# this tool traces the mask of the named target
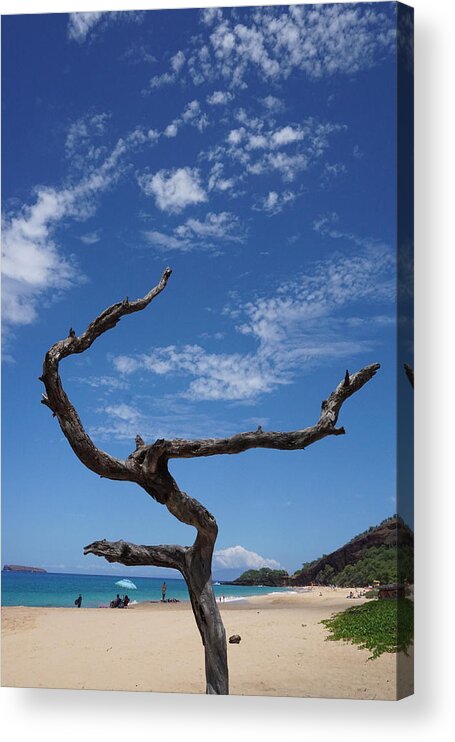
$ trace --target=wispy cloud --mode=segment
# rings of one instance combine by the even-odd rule
[[[83,243],[87,245],[91,245],[95,244],[99,242],[101,238],[100,233],[101,235],[100,230],[96,230],[96,231],[89,232],[82,235],[81,235],[80,239]]]
[[[219,249],[220,243],[233,242],[242,242],[245,238],[245,234],[237,217],[230,212],[213,213],[209,212],[203,220],[191,218],[184,223],[178,226],[170,233],[166,233],[158,231],[148,231],[144,233],[149,242],[163,251],[170,251],[177,250],[183,252],[205,249]]]
[[[126,403],[106,404],[96,410],[98,422],[89,426],[90,434],[97,440],[109,440],[128,441],[132,444],[136,435],[140,434],[146,442],[152,442],[159,438],[172,439],[178,437],[192,438],[213,436],[214,434],[222,436],[231,435],[235,432],[232,425],[224,420],[202,412],[190,400],[176,399],[174,395],[165,395],[159,398],[150,397],[139,395]]]
[[[170,70],[160,75],[156,75],[152,77],[149,84],[151,89],[156,89],[166,85],[171,84],[176,81],[181,71],[185,64],[185,55],[182,51],[178,51],[170,60]]]
[[[269,95],[259,100],[267,113],[272,114],[276,114],[282,112],[284,109],[284,105],[283,101],[275,96]]]
[[[337,254],[316,263],[306,273],[278,286],[274,293],[241,304],[236,296],[234,305],[226,308],[225,314],[232,319],[238,332],[252,340],[253,348],[248,352],[211,353],[199,345],[155,347],[151,353],[129,357],[124,355],[114,359],[116,370],[124,374],[145,370],[159,376],[170,374],[181,377],[186,385],[181,395],[191,400],[252,400],[283,385],[292,383],[306,370],[328,361],[352,362],[352,357],[374,348],[375,328],[387,327],[387,314],[381,313],[382,321],[378,321],[373,307],[391,305],[395,295],[394,256],[387,246],[365,240],[362,249],[348,255]],[[356,322],[359,304],[362,308],[363,322]]]
[[[68,24],[68,34],[69,38],[80,43],[82,43],[93,28],[100,22],[103,17],[109,15],[105,12],[82,12],[78,13],[70,13]]]
[[[313,167],[327,151],[332,137],[346,130],[346,125],[332,122],[322,122],[309,118],[298,124],[289,123],[283,126],[268,126],[264,117],[252,117],[242,108],[235,113],[237,125],[229,131],[223,144],[210,151],[208,157],[213,161],[225,164],[228,160],[232,168],[239,170],[240,176],[244,178],[248,175],[258,176],[276,172],[287,182],[293,181],[299,172],[306,171]]]
[[[85,168],[88,162],[94,164],[99,161],[106,152],[106,148],[100,141],[101,137],[105,134],[107,123],[110,117],[108,113],[102,112],[103,113],[90,114],[83,116],[70,124],[67,135],[65,145],[65,153],[67,158],[70,162],[72,167]]]
[[[79,43],[84,43],[91,34],[97,29],[104,28],[112,22],[117,21],[141,22],[145,14],[141,11],[111,11],[109,12],[80,12],[70,13],[68,23],[67,32],[70,39]]]
[[[118,403],[120,404],[106,406],[105,411],[106,412],[114,417],[127,422],[135,422],[139,421],[142,416],[141,413],[130,405],[123,403]]]
[[[292,204],[297,197],[297,194],[288,190],[280,193],[275,191],[271,191],[254,207],[256,210],[263,211],[270,215],[274,215],[281,212],[285,206]]]
[[[362,236],[350,231],[346,231],[338,228],[339,218],[337,212],[329,212],[319,217],[313,221],[313,230],[318,233],[336,240],[342,240],[368,250],[378,248],[379,253],[384,250],[385,246],[383,242],[375,238]]]
[[[209,125],[208,115],[201,111],[200,101],[194,100],[189,102],[180,116],[173,120],[165,129],[163,133],[164,136],[170,138],[177,136],[179,129],[186,124],[188,124],[198,129],[199,132],[203,132],[205,128]]]
[[[128,383],[117,377],[105,375],[103,376],[95,376],[91,377],[87,376],[74,379],[79,383],[83,384],[95,389],[101,389],[109,391],[114,390],[123,390],[128,388]]]
[[[3,285],[2,298],[3,320],[9,326],[28,324],[36,320],[40,301],[51,292],[53,296],[60,291],[68,288],[82,279],[81,271],[70,257],[65,256],[57,239],[57,228],[68,219],[82,220],[91,216],[96,208],[98,196],[112,186],[123,174],[126,156],[149,141],[148,132],[136,128],[125,137],[118,140],[116,144],[95,167],[89,158],[85,164],[78,183],[55,188],[40,186],[35,191],[35,200],[31,205],[25,204],[17,210],[6,214],[2,222],[2,267]]]
[[[202,43],[201,38],[195,39],[190,47],[185,50],[188,71],[195,85],[222,80],[232,88],[245,88],[248,75],[255,74],[270,83],[286,79],[292,74],[304,74],[312,79],[337,75],[351,75],[378,64],[394,50],[396,35],[394,19],[391,15],[368,5],[334,4],[321,6],[302,5],[285,8],[261,8],[240,12],[226,9],[208,14],[206,10],[201,12],[201,20],[210,33],[209,43]],[[178,76],[172,75],[166,82],[174,81]]]

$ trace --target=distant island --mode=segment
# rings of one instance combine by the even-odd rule
[[[246,571],[234,581],[226,584],[250,586],[258,585],[282,587],[303,586],[312,584],[346,586],[363,586],[378,581],[382,583],[413,582],[413,533],[399,516],[394,515],[351,539],[348,543],[329,554],[305,564],[291,576],[284,570],[274,570],[267,568]]]
[[[45,569],[37,567],[26,566],[16,565],[4,565],[2,572],[19,572],[42,573],[48,573]]]

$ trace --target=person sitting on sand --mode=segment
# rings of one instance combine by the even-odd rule
[[[123,604],[125,608],[127,608],[130,601],[130,600],[128,596],[129,595],[125,595],[123,599]]]
[[[82,596],[80,593],[78,597],[75,601],[75,605],[79,608],[81,607],[82,600]]]

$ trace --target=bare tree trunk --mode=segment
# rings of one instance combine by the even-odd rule
[[[184,577],[187,583],[194,616],[204,645],[206,684],[206,694],[212,694],[225,695],[229,694],[229,686],[227,656],[226,635],[212,586],[211,571],[213,544],[208,543],[201,548],[200,544],[201,540],[198,536],[194,545],[186,554],[186,567],[184,571]]]
[[[289,432],[256,430],[237,434],[228,438],[158,440],[146,445],[140,435],[136,436],[136,449],[123,461],[98,448],[85,430],[76,410],[65,393],[59,373],[59,364],[63,358],[86,351],[98,337],[116,325],[122,317],[142,310],[165,289],[172,270],[166,268],[158,284],[143,297],[130,302],[127,298],[109,307],[94,320],[79,337],[71,327],[67,337],[54,344],[46,354],[40,379],[44,383],[46,391],[41,400],[53,413],[75,454],[86,467],[103,478],[134,482],[181,522],[194,527],[198,533],[193,546],[163,545],[148,546],[131,544],[123,541],[109,542],[105,540],[97,541],[85,547],[84,551],[124,565],[148,565],[178,569],[186,581],[195,618],[205,650],[206,692],[210,694],[229,694],[226,638],[224,628],[212,588],[211,569],[213,552],[218,530],[215,518],[203,505],[180,489],[167,468],[169,460],[174,459],[236,454],[254,448],[266,448],[282,450],[302,450],[323,438],[345,434],[344,427],[336,427],[340,410],[344,402],[371,380],[379,368],[379,363],[372,364],[353,374],[348,372],[332,393],[322,402],[320,417],[313,426]]]

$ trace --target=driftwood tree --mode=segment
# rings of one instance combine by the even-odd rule
[[[266,448],[284,450],[301,450],[328,436],[337,436],[345,433],[344,428],[336,426],[340,409],[345,400],[363,387],[374,376],[380,364],[370,365],[351,375],[347,372],[343,380],[322,404],[320,418],[313,426],[290,432],[265,432],[260,428],[253,432],[244,432],[228,438],[191,440],[158,440],[148,445],[137,435],[136,450],[123,461],[99,449],[85,431],[77,412],[64,391],[59,373],[59,362],[66,357],[86,351],[99,336],[116,325],[123,316],[142,310],[164,290],[172,271],[167,267],[158,284],[142,298],[130,302],[126,299],[109,307],[94,320],[79,337],[71,328],[68,336],[51,347],[46,354],[40,379],[44,383],[46,391],[41,400],[51,410],[75,454],[84,465],[101,477],[113,480],[122,480],[136,483],[180,521],[194,527],[198,533],[192,546],[168,545],[136,545],[122,541],[110,542],[103,540],[92,543],[84,548],[84,554],[94,554],[107,560],[129,566],[146,565],[174,568],[182,574],[187,584],[194,614],[205,651],[206,692],[210,694],[229,694],[228,673],[225,631],[216,602],[211,581],[211,564],[218,528],[214,516],[201,504],[181,490],[169,471],[168,460],[228,454],[237,454],[252,448]]]

